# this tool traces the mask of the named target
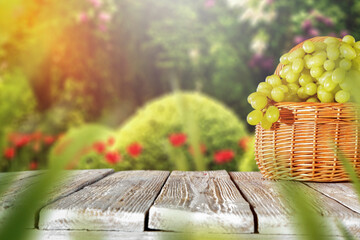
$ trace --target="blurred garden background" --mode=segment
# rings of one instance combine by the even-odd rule
[[[119,0],[0,0],[0,129],[1,171],[45,169],[51,161],[69,160],[68,169],[104,168],[111,167],[117,170],[134,169],[181,169],[186,170],[223,169],[248,171],[256,169],[253,153],[253,129],[247,125],[245,119],[250,107],[247,102],[247,97],[264,78],[273,72],[280,56],[296,44],[310,37],[326,35],[341,37],[350,33],[358,40],[360,36],[360,2],[353,0],[338,1],[334,0],[171,0],[141,1]]]

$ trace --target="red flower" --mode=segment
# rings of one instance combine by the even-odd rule
[[[13,144],[17,147],[21,147],[26,145],[27,144],[31,141],[31,137],[28,135],[17,135],[13,140]]]
[[[114,151],[110,151],[112,152],[107,152],[105,156],[107,162],[111,164],[115,164],[121,160],[121,156],[118,152]]]
[[[31,163],[30,161],[29,168],[31,170],[36,170],[38,167],[38,163],[34,161],[32,161]]]
[[[214,154],[214,157],[215,163],[220,164],[226,163],[231,161],[234,157],[235,155],[233,151],[231,150],[221,150]]]
[[[132,156],[132,157],[136,157],[140,155],[142,151],[143,148],[142,147],[139,143],[135,142],[136,143],[133,143],[127,147],[127,150],[128,154]]]
[[[251,138],[247,136],[242,138],[241,138],[238,143],[239,147],[240,147],[244,150],[247,150],[248,146],[249,148],[249,144],[251,140]]]
[[[54,143],[55,141],[55,137],[51,136],[45,136],[44,135],[43,140],[46,145],[50,145]]]
[[[205,144],[200,144],[200,150],[201,154],[203,154],[207,151],[206,146]],[[194,150],[193,146],[189,146],[188,150],[191,155],[195,154],[194,153]]]
[[[105,143],[101,142],[95,142],[93,145],[93,149],[99,154],[103,154],[105,152],[106,148],[106,147]]]
[[[115,138],[114,137],[110,137],[109,139],[108,137],[107,143],[109,146],[113,146],[115,143]]]
[[[15,148],[11,147],[9,147],[5,149],[4,153],[4,157],[8,159],[11,159],[15,157]]]
[[[169,136],[169,140],[173,146],[178,147],[179,147],[185,144],[186,140],[187,140],[187,136],[183,133],[174,133]]]

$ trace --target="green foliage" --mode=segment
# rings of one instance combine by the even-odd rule
[[[193,157],[188,151],[189,144],[177,148],[171,145],[168,140],[169,134],[181,132],[186,133],[189,137],[192,133],[185,127],[185,119],[183,115],[191,116],[197,126],[199,135],[199,142],[206,145],[207,150],[203,159],[208,169],[237,169],[237,164],[242,161],[244,152],[238,145],[238,141],[248,134],[242,122],[229,109],[219,102],[199,93],[186,92],[171,94],[154,100],[141,109],[120,128],[117,135],[120,152],[124,154],[123,161],[117,167],[117,169],[171,169],[175,167],[169,162],[168,154],[179,157],[183,156],[186,158],[191,169],[195,168],[192,162]],[[213,161],[213,154],[218,151],[224,149],[230,149],[235,152],[236,161],[231,162],[223,165],[216,165]],[[126,152],[126,147],[135,142],[140,143],[143,147],[143,151],[141,155],[136,158],[129,156]],[[183,110],[179,109],[181,105]]]
[[[18,71],[10,71],[0,75],[0,127],[0,150],[3,150],[6,145],[6,139],[7,133],[16,129],[21,129],[21,127],[24,127],[23,124],[25,117],[29,115],[34,110],[36,102],[33,93],[30,88],[26,78]],[[0,169],[1,169],[5,162],[2,162]],[[0,159],[3,159],[1,154]]]
[[[55,145],[51,151],[49,157],[49,161],[51,165],[66,161],[70,164],[66,168],[75,169],[107,168],[111,166],[104,161],[104,158],[96,154],[93,150],[93,143],[101,141],[106,141],[113,134],[112,130],[108,128],[101,125],[93,124],[88,124],[82,126],[78,128],[73,128],[68,131]]]

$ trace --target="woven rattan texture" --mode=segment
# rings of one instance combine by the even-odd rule
[[[291,102],[275,103],[280,111],[280,118],[269,130],[265,130],[259,125],[256,126],[255,156],[259,169],[265,178],[276,179],[306,181],[329,182],[348,181],[349,179],[342,166],[339,156],[345,156],[360,174],[359,131],[358,107],[352,104],[326,103]],[[323,41],[324,37],[313,38],[312,41]],[[282,67],[280,63],[275,72],[277,75]],[[291,50],[293,50],[303,45],[301,43]]]

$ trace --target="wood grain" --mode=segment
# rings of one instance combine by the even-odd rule
[[[132,240],[176,240],[195,239],[218,240],[232,240],[247,239],[270,240],[287,240],[310,239],[309,236],[304,235],[300,236],[296,235],[276,235],[254,234],[210,234],[201,232],[193,233],[160,232],[159,231],[145,232],[129,232],[107,231],[77,231],[55,230],[50,231],[34,230],[28,230],[28,239],[45,240],[72,240],[76,239],[96,240],[104,239],[109,240],[117,240],[121,239]],[[326,236],[326,240],[341,240],[346,238],[338,236]]]
[[[144,231],[145,225],[145,217],[150,207],[154,201],[169,174],[167,171],[126,171],[115,173],[65,198],[63,198],[46,207],[40,211],[39,228],[48,230],[51,229],[69,229],[92,230],[140,231]]]
[[[294,213],[294,209],[285,203],[290,200],[279,193],[276,181],[261,179],[261,173],[232,172],[230,175],[246,198],[253,207],[257,215],[258,223],[258,230],[260,234],[290,234],[295,233],[295,227],[297,226],[297,222],[291,217]],[[321,214],[325,218],[323,222],[329,222],[334,230],[334,220],[340,220],[354,235],[359,235],[360,231],[360,215],[357,213],[347,208],[330,198],[299,182],[286,182],[293,185],[291,187],[301,190],[315,202],[311,207]],[[329,234],[339,234],[336,230],[335,232]]]
[[[149,216],[149,229],[176,231],[197,231],[204,228],[208,232],[241,233],[250,233],[254,232],[254,221],[249,205],[244,199],[239,192],[226,171],[187,172],[173,171],[154,204],[150,209]]]
[[[61,177],[57,183],[52,187],[48,193],[47,198],[42,200],[41,205],[45,206],[45,205],[62,197],[64,197],[80,189],[85,186],[94,182],[113,172],[113,169],[103,169],[101,170],[84,170],[66,171],[66,174],[61,175]],[[13,208],[17,206],[17,204],[21,204],[20,200],[23,193],[29,189],[33,184],[37,184],[41,180],[40,175],[45,172],[43,171],[27,172],[21,172],[13,178],[13,182],[0,197],[0,224],[6,220],[6,216],[8,212]],[[33,222],[30,227],[34,227],[35,222]],[[7,176],[3,172],[2,177]],[[35,218],[36,212],[34,212],[34,220]],[[9,173],[11,175],[15,173]]]
[[[354,211],[358,213],[360,213],[360,202],[353,187],[352,183],[323,183],[307,182],[303,184],[305,184],[323,194],[335,200]]]

